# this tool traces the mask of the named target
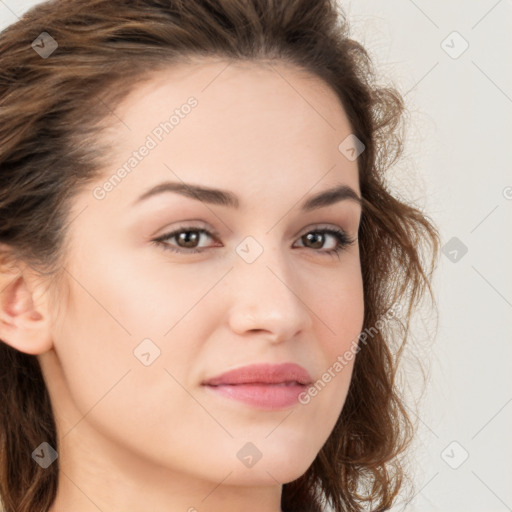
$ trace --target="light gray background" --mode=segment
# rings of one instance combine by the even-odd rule
[[[411,339],[411,350],[416,356],[430,360],[430,376],[418,416],[419,432],[414,448],[410,474],[414,481],[416,492],[394,509],[421,512],[512,512],[512,378],[511,314],[512,310],[511,262],[512,242],[512,66],[512,4],[511,0],[436,1],[416,0],[354,0],[342,2],[352,24],[353,36],[364,43],[374,58],[381,75],[404,94],[410,114],[406,154],[390,174],[393,187],[399,194],[417,203],[439,225],[443,245],[457,238],[441,257],[434,282],[440,315],[437,327],[425,316],[418,319],[417,325],[428,329]],[[13,22],[37,1],[0,0],[0,29]],[[420,389],[421,377],[413,371],[405,375],[410,386]],[[469,48],[457,56],[467,43]]]

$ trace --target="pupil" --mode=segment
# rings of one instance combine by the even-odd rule
[[[179,241],[182,242],[182,241],[188,244],[192,243],[192,247],[197,241],[198,233],[193,231],[186,231],[188,232],[184,232],[180,233],[179,237]],[[186,245],[187,248],[190,245]],[[192,234],[191,236],[189,235]]]
[[[315,246],[315,248],[321,248],[323,244],[323,234],[319,233],[309,233],[306,235],[306,239],[310,242],[312,242]],[[315,243],[315,239],[316,237],[316,241]]]

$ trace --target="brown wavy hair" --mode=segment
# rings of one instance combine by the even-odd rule
[[[331,0],[56,0],[35,6],[0,34],[0,261],[4,268],[21,261],[56,280],[62,277],[71,202],[82,186],[99,178],[98,171],[107,161],[110,149],[101,146],[101,122],[108,119],[113,108],[139,83],[149,79],[152,73],[192,57],[206,57],[250,61],[263,60],[289,63],[324,80],[340,98],[354,133],[366,147],[357,160],[363,208],[359,237],[365,304],[364,329],[371,328],[398,303],[404,306],[402,315],[374,333],[357,355],[347,399],[332,433],[310,467],[300,478],[283,486],[282,509],[289,512],[320,511],[328,502],[335,512],[357,512],[370,506],[372,511],[388,511],[401,489],[405,474],[401,456],[413,437],[414,424],[408,415],[396,379],[398,363],[409,332],[410,318],[424,295],[433,298],[431,281],[436,262],[439,242],[437,228],[421,210],[390,193],[384,176],[403,151],[404,102],[395,88],[377,86],[376,74],[367,51],[349,36],[349,26],[340,5]],[[33,463],[31,452],[44,440],[57,448],[57,435],[52,407],[37,357],[16,350],[0,340],[0,492],[5,512],[48,511],[58,488],[58,459],[46,470]],[[30,45],[44,31],[58,42],[58,48],[47,58],[41,58]]]

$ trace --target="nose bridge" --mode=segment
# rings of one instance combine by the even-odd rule
[[[311,321],[309,309],[304,305],[308,302],[300,297],[299,284],[290,261],[277,238],[267,234],[265,235],[248,236],[237,245],[236,249],[235,267],[231,277],[235,288],[230,321],[233,329],[241,333],[247,330],[266,330],[279,340],[293,337],[299,331],[308,327]]]

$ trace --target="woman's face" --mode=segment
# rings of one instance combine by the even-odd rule
[[[78,472],[79,461],[87,460],[149,479],[165,473],[232,485],[274,485],[292,481],[305,472],[327,439],[344,405],[354,363],[334,365],[353,344],[362,328],[364,304],[358,242],[346,246],[325,229],[344,231],[348,240],[357,237],[361,208],[346,192],[302,208],[313,196],[336,187],[349,187],[360,197],[357,163],[338,147],[351,133],[349,122],[334,92],[320,81],[288,66],[200,61],[163,71],[136,89],[115,111],[115,127],[102,135],[102,142],[112,141],[111,163],[99,180],[77,196],[72,208],[66,271],[69,294],[51,310],[52,350],[39,356],[54,406],[60,438],[60,465],[71,474]],[[255,384],[271,377],[272,372],[259,372],[239,377],[239,381],[211,387],[203,383],[228,371],[255,364],[283,364],[301,365],[313,382],[322,381],[315,396],[297,395],[307,387]],[[199,198],[184,192],[183,185],[221,190],[231,199],[220,201],[220,192],[203,192]],[[273,375],[289,382],[299,378],[297,372]],[[148,193],[167,182],[180,189]],[[181,229],[181,235],[164,237]],[[342,246],[338,254],[327,252]]]

